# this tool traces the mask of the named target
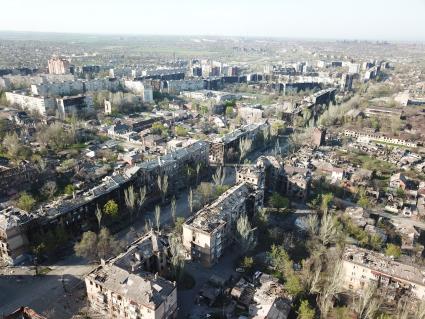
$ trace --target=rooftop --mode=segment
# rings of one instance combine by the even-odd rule
[[[108,263],[100,266],[87,276],[89,279],[114,292],[126,299],[138,304],[145,306],[153,310],[158,308],[173,291],[176,287],[173,283],[153,274],[146,272],[142,272],[138,274],[132,274],[125,270],[113,264]]]
[[[350,262],[358,264],[388,276],[416,283],[421,285],[425,285],[425,268],[422,268],[416,265],[412,265],[396,261],[380,253],[354,246],[350,246],[345,249],[343,256],[343,259]]]
[[[229,213],[238,205],[242,203],[250,192],[250,190],[245,182],[234,186],[225,192],[216,200],[211,204],[198,211],[194,217],[186,221],[186,224],[203,231],[210,233],[214,231],[219,225],[226,223],[229,217]]]

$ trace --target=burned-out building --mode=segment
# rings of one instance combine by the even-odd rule
[[[233,236],[238,218],[244,214],[252,216],[254,211],[263,205],[263,191],[244,182],[236,185],[229,189],[210,205],[204,207],[193,216],[186,220],[183,226],[183,244],[190,256],[192,260],[201,262],[204,266],[213,266],[223,254],[224,249],[233,241]]]
[[[266,121],[265,123],[258,123],[246,125],[225,135],[210,142],[210,152],[209,157],[210,163],[215,164],[224,165],[225,163],[234,162],[239,159],[239,149],[240,141],[246,138],[250,139],[254,141],[258,133],[264,133],[264,131],[269,129],[269,125]]]
[[[30,187],[32,183],[37,182],[41,176],[39,171],[32,165],[28,163],[22,163],[16,166],[4,166],[0,165],[0,194],[6,195],[10,192],[13,192],[14,189],[18,189],[21,190]]]
[[[29,241],[27,235],[27,231],[31,223],[34,219],[35,215],[14,207],[9,207],[0,211],[0,260],[7,264],[12,265],[19,263],[26,259],[26,255],[29,250]]]
[[[139,169],[138,174],[138,180],[136,183],[147,187],[147,196],[152,200],[159,197],[160,193],[158,187],[157,181],[159,175],[162,179],[166,175],[168,179],[168,192],[172,193],[185,186],[187,182],[187,172],[189,167],[193,170],[199,164],[203,172],[209,165],[208,156],[209,144],[203,141],[195,141],[183,148],[176,149],[175,151],[159,157],[157,159],[141,163],[136,167]]]
[[[177,288],[175,284],[155,274],[141,270],[133,271],[120,267],[119,262],[120,256],[106,262],[102,261],[101,265],[88,274],[85,279],[88,300],[92,309],[100,314],[113,318],[143,318],[160,319],[175,318],[177,314]]]
[[[101,265],[88,274],[85,279],[88,300],[92,309],[101,314],[116,318],[147,318],[158,319],[175,318],[177,311],[177,290],[175,284],[159,276],[167,274],[169,267],[169,249],[167,237],[151,230],[144,236],[133,242],[126,251],[106,262],[102,260]]]
[[[264,169],[265,191],[276,192],[298,200],[304,200],[309,196],[311,185],[311,174],[308,169],[286,165],[283,165],[276,157],[270,156],[261,156],[258,160],[256,165]]]
[[[114,261],[113,264],[132,273],[135,273],[141,271],[146,271],[152,273],[157,273],[162,276],[168,274],[170,265],[169,257],[170,259],[168,238],[152,230],[147,234],[133,242],[124,253],[120,254]]]
[[[387,299],[396,299],[405,295],[417,298],[421,300],[425,298],[425,269],[417,265],[406,262],[402,262],[396,261],[392,258],[377,252],[353,246],[347,246],[343,254],[343,285],[348,290],[357,291],[362,290],[371,284],[377,284],[379,289],[383,291]]]

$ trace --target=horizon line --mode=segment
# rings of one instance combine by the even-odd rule
[[[155,37],[200,37],[223,38],[241,38],[264,39],[309,41],[313,42],[316,41],[322,41],[335,42],[339,41],[354,42],[369,42],[404,43],[414,44],[418,43],[425,44],[425,39],[407,39],[409,40],[393,39],[361,38],[352,37],[338,38],[331,38],[303,37],[299,37],[264,35],[241,35],[197,34],[167,34],[159,33],[161,34],[138,33],[120,33],[108,32],[104,33],[98,32],[82,32],[60,31],[46,31],[10,30],[6,30],[0,29],[0,33],[10,33],[33,34],[56,34],[71,35],[94,36],[125,36],[134,37],[138,36]]]

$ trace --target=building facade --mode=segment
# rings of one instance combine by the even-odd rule
[[[183,224],[183,244],[192,260],[201,262],[205,266],[209,267],[216,263],[223,254],[224,250],[233,240],[237,221],[240,216],[244,214],[252,216],[254,211],[263,205],[264,194],[262,190],[253,187],[246,183],[241,183],[234,186],[220,196],[216,201],[200,210]]]

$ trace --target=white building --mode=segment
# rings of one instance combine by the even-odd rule
[[[7,102],[13,105],[17,105],[23,109],[32,112],[37,112],[42,115],[46,115],[47,111],[54,110],[56,104],[54,98],[49,98],[38,96],[27,95],[23,92],[19,92],[13,91],[15,92],[6,92],[5,94]]]
[[[142,96],[143,102],[152,103],[153,101],[153,90],[151,86],[144,83],[140,81],[139,81],[128,80],[124,81],[124,87],[134,94]]]
[[[190,80],[170,80],[165,83],[167,83],[167,87],[165,90],[169,93],[179,93],[183,91],[191,91],[202,90],[204,86],[204,82],[203,79],[194,79]]]

